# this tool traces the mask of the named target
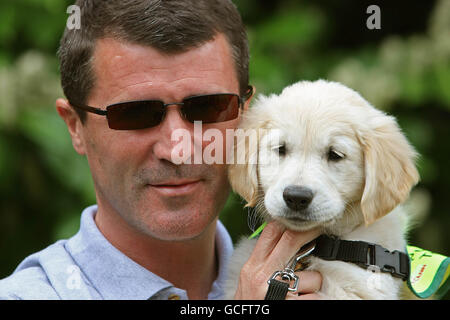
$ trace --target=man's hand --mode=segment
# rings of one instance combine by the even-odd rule
[[[268,286],[267,282],[270,276],[277,270],[283,270],[288,261],[295,255],[300,248],[320,235],[319,230],[313,230],[305,232],[299,232],[288,230],[283,226],[276,222],[270,222],[264,229],[259,238],[252,254],[241,270],[240,277],[235,299],[242,299],[251,300],[264,299]],[[313,271],[302,271],[296,273],[299,278],[298,292],[288,292],[286,299],[291,300],[318,299],[320,298],[316,292],[320,290],[322,282],[322,277],[320,273]]]

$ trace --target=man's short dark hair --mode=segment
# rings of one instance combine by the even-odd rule
[[[72,30],[66,29],[62,37],[58,54],[60,62],[61,81],[63,90],[68,100],[78,104],[86,104],[95,81],[95,76],[92,63],[96,40],[109,37],[140,45],[150,46],[164,53],[171,54],[182,53],[194,48],[198,47],[211,40],[219,33],[224,34],[230,45],[239,83],[241,96],[246,92],[249,79],[249,53],[247,36],[241,17],[234,4],[229,0],[77,0],[75,4],[81,9],[81,28]],[[86,116],[84,112],[76,109],[83,122]]]

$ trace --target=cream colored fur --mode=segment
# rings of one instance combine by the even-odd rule
[[[260,96],[244,117],[239,128],[246,129],[267,129],[258,135],[258,145],[253,153],[247,151],[244,164],[232,164],[229,168],[229,178],[234,191],[241,195],[265,220],[277,220],[289,228],[302,231],[319,226],[323,233],[334,235],[348,240],[362,240],[378,244],[390,250],[405,250],[404,234],[407,221],[400,204],[406,200],[412,187],[418,182],[419,176],[414,164],[417,154],[402,133],[394,118],[373,107],[356,92],[338,83],[321,80],[313,82],[302,81],[285,88],[280,95]],[[402,281],[385,273],[373,273],[353,264],[336,261],[325,261],[311,256],[308,269],[319,271],[323,277],[322,287],[319,293],[326,299],[399,299]],[[303,186],[312,189],[314,197],[306,212],[302,212],[304,221],[289,219],[297,213],[287,207],[282,196],[284,188],[289,185]],[[256,240],[243,239],[238,245],[232,259],[226,297],[231,299],[235,292],[240,271],[250,255]],[[338,161],[329,160],[331,150],[344,157]],[[268,160],[275,151],[278,162],[267,164]],[[241,136],[236,148],[246,142]],[[276,129],[277,135],[264,134]]]

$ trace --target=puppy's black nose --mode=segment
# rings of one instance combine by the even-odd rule
[[[283,194],[283,198],[287,206],[292,210],[299,211],[307,208],[311,202],[314,196],[312,191],[308,188],[294,185],[290,185],[284,189]]]

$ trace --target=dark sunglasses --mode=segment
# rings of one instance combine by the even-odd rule
[[[165,103],[162,101],[154,100],[131,101],[118,103],[107,106],[105,110],[85,105],[80,105],[69,102],[73,107],[89,112],[104,116],[106,116],[109,128],[117,130],[133,130],[149,128],[156,126],[163,120],[166,111],[166,107],[170,105],[181,105],[180,111],[183,117],[191,122],[198,121],[205,123],[214,123],[232,120],[237,118],[239,114],[239,110],[251,96],[254,90],[252,86],[248,86],[247,91],[243,97],[235,94],[227,93],[223,93],[193,96],[185,98],[181,103]]]

